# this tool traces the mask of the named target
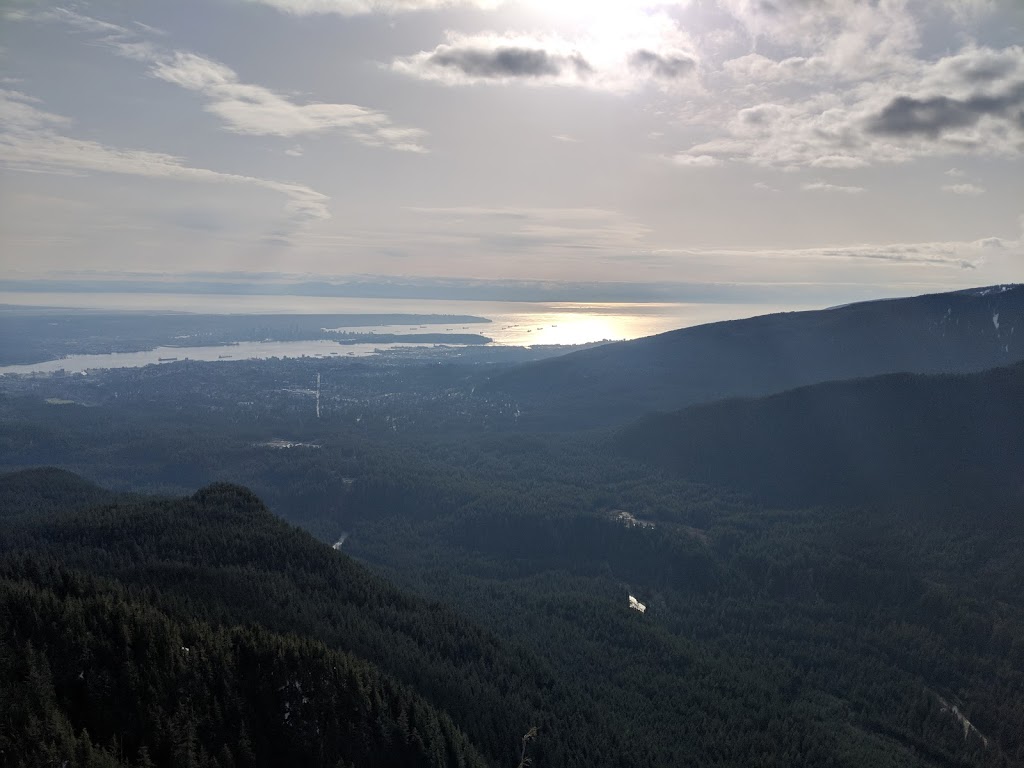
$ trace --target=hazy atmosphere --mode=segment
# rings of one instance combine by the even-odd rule
[[[508,299],[725,301],[801,306],[1012,282],[1024,275],[1024,6],[1014,0],[825,0],[816,3],[757,0],[502,2],[495,0],[213,0],[166,3],[110,1],[65,4],[5,2],[0,34],[0,242],[5,290],[41,290],[33,281],[90,279],[204,281],[294,283],[323,278],[359,283],[355,295]]]
[[[98,0],[0,3],[0,767],[22,768],[1024,768],[1024,0]]]

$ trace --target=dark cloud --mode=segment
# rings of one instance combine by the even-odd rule
[[[565,56],[552,54],[544,50],[518,47],[500,47],[492,49],[476,48],[449,48],[434,52],[427,61],[434,66],[457,70],[470,77],[496,79],[513,77],[530,78],[557,77],[569,69],[580,75],[590,74],[594,68],[580,55]]]
[[[900,136],[920,135],[935,138],[947,130],[973,126],[984,116],[1011,117],[1011,112],[1024,105],[1024,83],[1019,83],[1001,95],[977,95],[962,99],[940,96],[924,99],[902,96],[895,98],[877,115],[868,122],[871,133]]]
[[[960,76],[969,83],[988,83],[1011,74],[1015,69],[1017,65],[1011,58],[991,58],[987,60],[969,62],[960,68]]]
[[[629,59],[630,66],[635,70],[648,73],[658,78],[672,80],[685,77],[693,71],[696,65],[693,59],[685,56],[677,55],[663,55],[647,49],[641,49],[634,52]]]

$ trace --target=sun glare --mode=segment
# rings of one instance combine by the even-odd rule
[[[586,25],[599,24],[610,19],[636,16],[645,12],[645,4],[623,0],[557,0],[553,2],[544,2],[540,0],[530,0],[525,4],[533,10],[547,17],[568,22],[575,22]]]
[[[550,31],[570,42],[593,64],[608,68],[621,67],[630,54],[639,49],[683,51],[690,49],[689,40],[668,12],[670,7],[677,8],[686,4],[680,1],[658,0],[556,0],[550,3],[539,0],[523,0],[522,5],[538,23],[549,27]]]

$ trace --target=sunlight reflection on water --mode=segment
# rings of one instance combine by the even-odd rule
[[[633,339],[700,324],[811,307],[752,304],[672,303],[548,303],[398,299],[360,299],[328,297],[94,293],[8,293],[0,293],[0,304],[92,310],[118,310],[184,312],[219,314],[458,314],[488,318],[489,323],[443,322],[434,324],[422,318],[416,326],[403,325],[343,328],[337,330],[384,333],[425,333],[480,334],[492,339],[494,344],[506,346],[574,345],[607,340]],[[67,371],[91,367],[132,367],[172,356],[211,360],[230,354],[232,359],[319,354],[365,355],[394,345],[349,345],[340,350],[332,341],[255,344],[252,349],[245,347],[171,348],[146,352],[88,356],[89,360],[65,360]],[[62,367],[52,362],[24,368],[54,370]],[[15,372],[14,365],[0,372]]]

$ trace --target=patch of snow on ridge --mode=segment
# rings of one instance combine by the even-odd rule
[[[613,518],[627,527],[632,528],[636,527],[643,528],[655,528],[654,522],[639,519],[629,512],[624,510],[617,509],[610,512]]]
[[[998,313],[994,313],[992,317],[992,321],[995,328],[998,332],[1000,326],[999,323],[999,315]]]
[[[633,596],[629,594],[629,607],[643,614],[646,610],[646,605],[640,602]]]
[[[988,738],[983,735],[961,712],[957,706],[952,704],[942,697],[936,694],[941,706],[942,711],[951,714],[958,724],[962,727],[965,740],[969,738],[972,733],[978,737],[986,748],[988,747]]]
[[[1014,284],[1002,284],[980,289],[973,291],[973,296],[985,296],[995,294],[1004,293],[1018,286]]]

